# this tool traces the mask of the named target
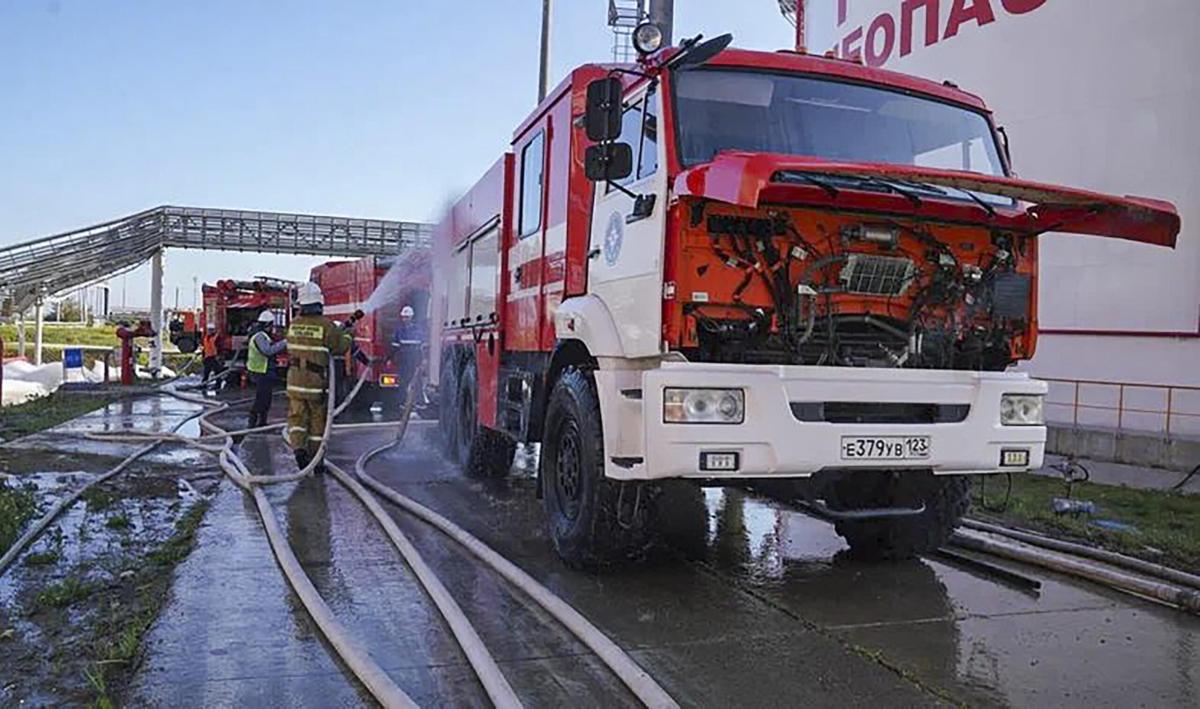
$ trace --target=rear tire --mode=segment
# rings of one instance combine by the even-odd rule
[[[619,483],[604,476],[604,447],[599,404],[592,377],[580,369],[568,366],[554,385],[548,403],[540,460],[544,507],[548,516],[549,533],[556,552],[569,567],[582,570],[597,570],[644,558],[654,541],[652,520],[658,488],[650,483]]]
[[[467,362],[463,367],[461,375],[458,379],[458,390],[456,398],[455,424],[454,429],[455,436],[454,457],[460,466],[467,470],[471,457],[471,452],[478,437],[477,410],[476,406],[477,384],[474,362]]]
[[[175,339],[175,343],[180,352],[186,354],[190,354],[196,351],[197,347],[197,341],[192,335],[181,335]]]
[[[835,522],[835,531],[846,539],[853,556],[867,560],[900,560],[931,552],[946,544],[969,505],[969,482],[967,476],[935,476],[930,473],[898,472],[861,472],[847,474],[833,485],[829,503],[835,509],[851,510],[856,508],[925,506],[924,512],[914,516],[861,520],[840,520]]]
[[[457,444],[457,435],[456,431],[458,384],[456,374],[456,362],[454,357],[449,355],[443,358],[439,374],[438,407],[438,418],[440,423],[442,451],[447,457],[453,459]]]

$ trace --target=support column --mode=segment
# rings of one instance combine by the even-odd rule
[[[24,316],[24,312],[20,312],[17,317],[18,356],[22,358],[26,357],[26,353],[27,349],[26,344],[26,333]]]
[[[538,103],[542,101],[548,92],[550,79],[549,74],[551,32],[553,0],[543,0],[540,41]]]
[[[35,328],[34,351],[34,364],[39,366],[43,364],[43,344],[44,322],[44,297],[39,295],[35,302]]]
[[[151,339],[149,355],[149,369],[156,378],[163,365],[163,306],[162,302],[164,257],[162,248],[153,255],[151,262],[150,324],[156,334]]]
[[[673,41],[674,0],[650,0],[648,15],[648,20],[659,26],[663,33],[663,46],[671,46]],[[803,0],[797,0],[799,4]]]

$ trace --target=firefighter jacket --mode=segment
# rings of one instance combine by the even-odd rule
[[[349,351],[353,337],[322,315],[300,315],[293,320],[287,331],[287,346],[289,353],[289,367],[287,379],[287,393],[289,397],[312,399],[322,399],[326,397],[330,355],[341,355]]]

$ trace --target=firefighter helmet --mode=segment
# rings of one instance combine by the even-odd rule
[[[264,310],[258,315],[257,322],[265,324],[275,324],[276,320],[274,313],[269,310]]]
[[[410,318],[414,316],[414,309],[410,306],[406,305],[401,309],[400,313],[401,317]]]
[[[320,287],[316,283],[310,282],[305,282],[299,288],[297,302],[299,306],[314,305],[324,305],[324,297]]]

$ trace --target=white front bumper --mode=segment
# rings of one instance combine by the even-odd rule
[[[825,469],[845,468],[932,469],[937,475],[1025,470],[1042,466],[1046,436],[1045,426],[1001,426],[999,410],[1002,393],[1045,394],[1047,385],[1022,373],[795,366],[702,364],[668,362],[658,368],[638,371],[603,369],[595,371],[605,435],[606,475],[619,479],[653,479],[679,477],[735,479],[808,476]],[[854,423],[802,422],[792,414],[791,402],[872,402],[970,405],[969,414],[957,423]],[[663,390],[668,387],[742,388],[745,392],[745,420],[741,425],[663,423]],[[913,436],[929,436],[930,457],[904,461],[850,461],[842,459],[842,436]],[[740,468],[733,472],[701,471],[700,458],[703,452],[738,452]],[[1001,449],[1028,450],[1028,466],[1002,467]]]

